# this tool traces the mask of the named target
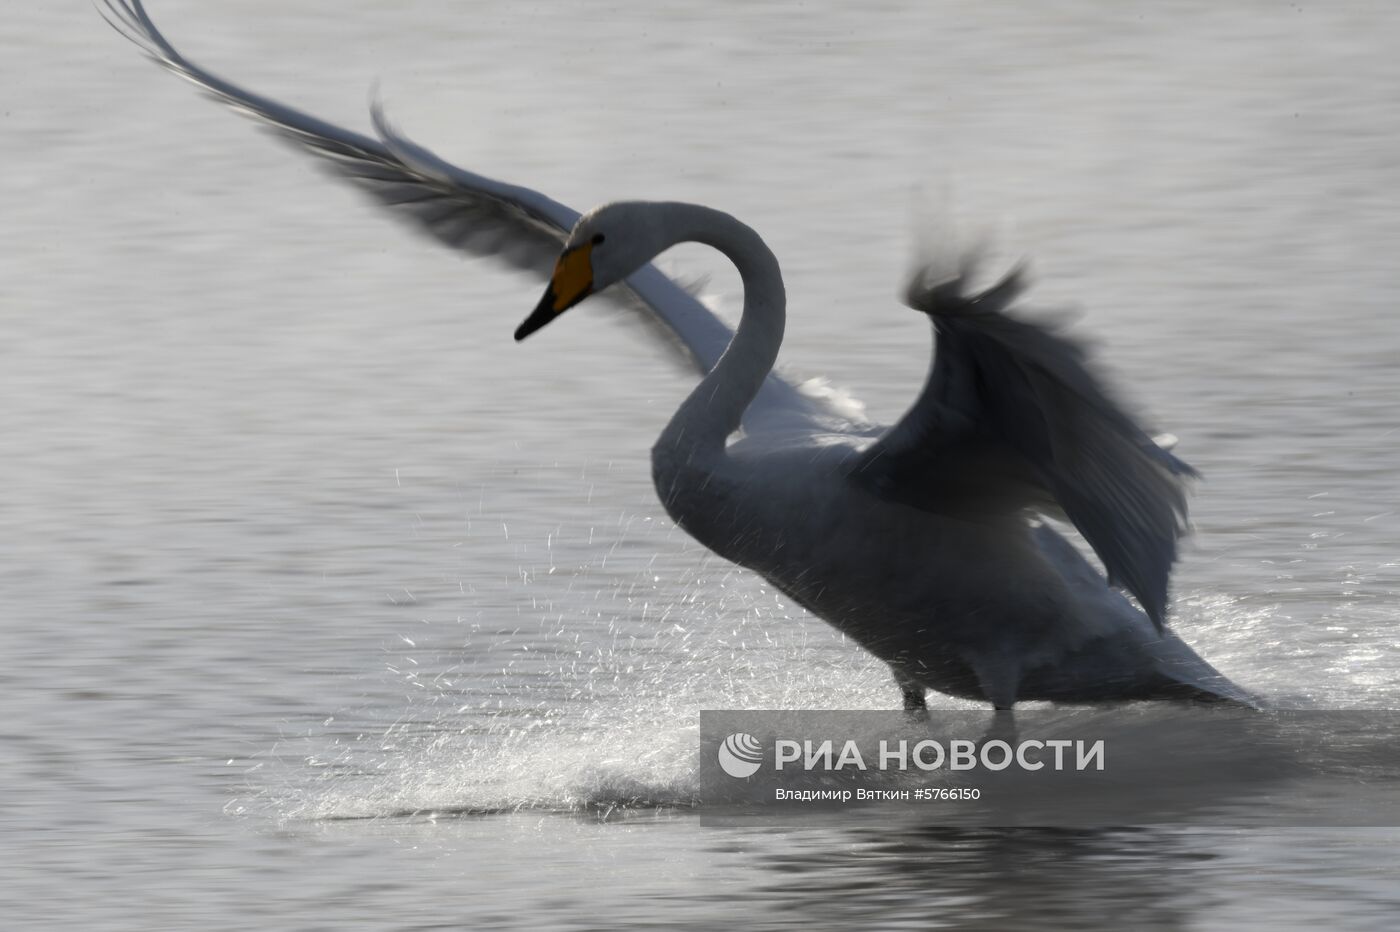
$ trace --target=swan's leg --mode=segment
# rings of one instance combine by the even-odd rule
[[[918,712],[927,710],[925,695],[926,689],[923,684],[911,677],[899,667],[890,666],[894,678],[902,693],[904,712]]]
[[[1020,673],[1019,664],[1007,658],[997,657],[995,658],[979,658],[972,661],[971,665],[986,699],[991,702],[996,712],[1010,712],[1017,698],[1019,689]]]
[[[978,743],[979,750],[988,742],[994,740],[1001,740],[1014,747],[1019,743],[1019,732],[1013,710],[994,710],[989,726]]]

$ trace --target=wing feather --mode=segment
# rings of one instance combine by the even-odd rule
[[[1197,473],[1156,443],[1113,398],[1089,368],[1082,346],[1046,327],[1012,317],[1005,312],[1023,289],[1023,274],[1017,269],[990,290],[971,296],[964,294],[965,276],[930,287],[912,285],[906,302],[931,316],[937,339],[932,369],[921,395],[904,417],[858,459],[852,475],[877,494],[929,510],[948,512],[964,508],[984,512],[1031,508],[1068,517],[1103,561],[1111,581],[1132,591],[1159,629],[1164,623],[1168,581],[1187,516],[1186,479]]]
[[[282,138],[321,160],[320,164],[446,245],[480,256],[494,256],[514,266],[547,276],[579,213],[529,189],[502,183],[452,166],[393,130],[377,100],[372,105],[372,118],[380,138],[376,140],[329,123],[222,79],[182,56],[155,26],[140,0],[101,0],[104,16],[111,25],[168,70],[189,81],[236,112],[252,118]]]

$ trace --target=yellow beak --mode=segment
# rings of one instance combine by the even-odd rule
[[[540,302],[534,310],[516,330],[514,336],[516,341],[522,340],[592,293],[593,277],[591,262],[592,242],[585,242],[563,252],[557,263],[551,280]]]

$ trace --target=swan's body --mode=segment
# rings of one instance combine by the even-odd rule
[[[449,244],[553,274],[543,301],[516,333],[522,339],[596,291],[622,282],[646,314],[679,342],[704,376],[661,434],[652,453],[653,478],[665,509],[686,531],[717,553],[760,574],[800,604],[846,633],[890,665],[910,707],[922,705],[925,688],[1008,708],[1020,700],[1092,701],[1167,698],[1253,702],[1164,627],[1167,581],[1185,514],[1182,480],[1191,470],[1152,442],[1101,390],[1072,342],[1003,313],[1020,288],[1015,275],[982,295],[964,296],[961,280],[911,289],[910,304],[931,315],[940,338],[930,379],[910,412],[887,432],[840,411],[771,374],[783,334],[786,301],[777,260],[756,233],[728,215],[698,205],[636,202],[609,205],[583,216],[545,197],[454,168],[391,130],[375,108],[378,141],[341,130],[221,80],[184,59],[158,32],[136,0],[108,0],[115,25],[167,67],[299,143]],[[735,333],[648,263],[683,240],[713,245],[736,264],[745,285],[744,313]],[[1140,611],[1054,529],[1028,519],[1029,509],[1068,515],[1116,579],[1141,601]]]

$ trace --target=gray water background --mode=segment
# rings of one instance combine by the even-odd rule
[[[80,2],[10,9],[0,44],[0,402],[1,912],[11,928],[128,929],[897,927],[1044,928],[1392,928],[1400,905],[1400,838],[1394,830],[1248,829],[1202,825],[1086,832],[954,831],[919,813],[704,826],[690,808],[700,708],[887,708],[896,700],[882,668],[669,525],[649,489],[647,449],[694,377],[671,368],[626,317],[589,305],[524,346],[509,340],[541,284],[417,239],[289,151],[146,62]],[[537,188],[578,208],[618,197],[689,199],[732,210],[764,234],[783,262],[791,305],[784,365],[850,387],[885,421],[911,399],[927,365],[927,325],[893,300],[922,211],[1004,258],[1031,257],[1039,306],[1077,308],[1113,379],[1206,477],[1193,504],[1194,533],[1175,578],[1175,627],[1222,671],[1282,701],[1327,708],[1394,708],[1400,695],[1397,653],[1400,222],[1399,13],[1386,4],[964,5],[680,4],[166,3],[151,11],[179,47],[217,72],[343,125],[362,128],[372,78],[401,128],[460,165]],[[737,303],[737,278],[704,249],[678,248],[669,262]]]

